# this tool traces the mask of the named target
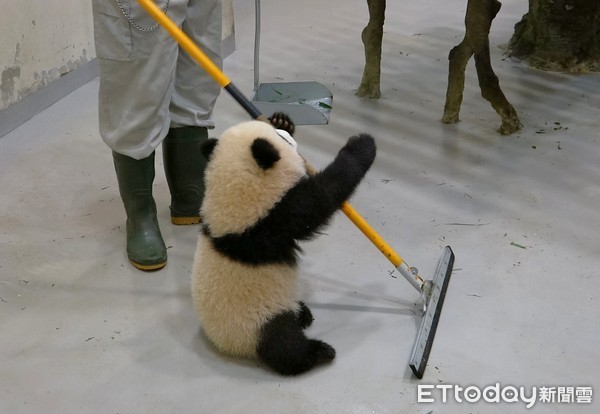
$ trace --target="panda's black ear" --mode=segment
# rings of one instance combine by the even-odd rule
[[[251,146],[252,154],[257,163],[262,169],[266,170],[272,167],[280,158],[279,152],[277,150],[269,141],[263,138],[256,138]]]
[[[208,140],[204,142],[201,146],[201,151],[204,157],[208,160],[209,160],[212,153],[218,142],[219,141],[215,138],[209,138]]]

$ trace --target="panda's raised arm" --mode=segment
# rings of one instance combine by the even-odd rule
[[[376,147],[373,138],[367,134],[360,134],[349,139],[346,144],[338,153],[334,161],[321,171],[302,180],[287,193],[276,208],[279,212],[284,214],[287,219],[284,226],[289,232],[288,236],[298,240],[306,240],[311,238],[332,216],[352,194],[374,161],[376,153]]]

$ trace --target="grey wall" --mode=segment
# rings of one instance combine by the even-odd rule
[[[69,93],[97,76],[90,0],[1,0],[0,20],[0,137],[6,134],[31,117]],[[235,47],[232,0],[223,0],[224,12],[224,46],[227,52],[231,53]]]
[[[3,0],[0,16],[0,26],[2,34],[0,38],[0,63],[1,67],[0,110],[7,108],[59,78],[85,64],[95,57],[91,19],[91,2],[79,0]]]

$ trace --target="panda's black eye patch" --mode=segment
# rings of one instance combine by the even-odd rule
[[[257,163],[262,169],[266,170],[272,167],[280,158],[279,152],[277,150],[269,141],[263,138],[256,138],[253,143],[251,147],[252,154]]]

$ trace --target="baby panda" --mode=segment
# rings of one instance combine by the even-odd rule
[[[217,349],[232,356],[257,358],[281,375],[298,375],[335,358],[335,350],[323,341],[306,338],[304,331],[313,321],[311,311],[298,297],[298,266],[299,242],[312,239],[351,195],[374,161],[376,148],[373,138],[365,133],[351,137],[330,164],[321,171],[309,176],[306,162],[298,152],[293,138],[285,133],[279,134],[273,125],[259,121],[248,121],[227,129],[218,140],[211,137],[204,145],[203,151],[208,160],[205,176],[206,191],[201,209],[202,225],[192,272],[192,297],[204,332]],[[291,133],[294,129],[292,121],[284,114],[279,113],[270,118],[273,124]]]

